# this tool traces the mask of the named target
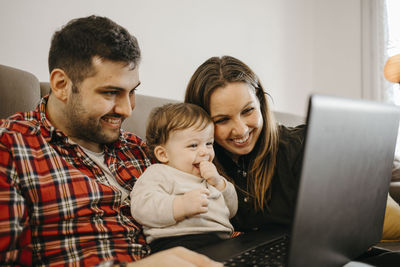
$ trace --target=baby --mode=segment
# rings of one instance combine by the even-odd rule
[[[228,220],[236,214],[238,204],[236,192],[233,185],[220,175],[212,162],[215,154],[213,149],[214,131],[213,121],[203,109],[193,104],[181,103],[177,104],[169,104],[154,109],[150,115],[146,131],[146,140],[151,154],[159,163],[151,165],[138,179],[131,193],[131,212],[136,221],[142,224],[146,240],[150,245],[153,253],[162,250],[176,246],[181,246],[191,249],[195,249],[230,237],[233,232],[233,227]]]

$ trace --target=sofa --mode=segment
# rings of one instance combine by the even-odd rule
[[[41,82],[30,72],[0,64],[0,88],[1,92],[0,105],[0,118],[5,118],[12,114],[22,111],[28,111],[34,109],[39,102],[41,97],[45,95],[51,90],[48,82]],[[145,135],[146,120],[150,112],[154,107],[162,105],[169,102],[177,102],[179,101],[158,97],[148,96],[140,94],[136,94],[136,105],[131,117],[125,120],[122,126],[125,130],[133,132],[144,139]],[[400,204],[400,160],[396,159],[394,163],[392,181],[390,189],[390,193],[393,199]],[[274,114],[278,122],[287,126],[294,126],[306,122],[304,117],[288,113],[275,111]]]
[[[0,64],[0,90],[1,94],[0,101],[0,119],[5,118],[17,112],[33,110],[39,102],[41,97],[45,95],[51,90],[48,82],[41,82],[30,72]],[[163,98],[136,94],[136,105],[131,117],[125,120],[122,126],[125,130],[133,132],[144,139],[145,135],[146,120],[150,112],[154,107],[162,105],[169,102],[177,102],[179,101]],[[400,161],[396,159],[393,165],[393,171],[392,180],[390,188],[390,194],[395,201],[391,204],[397,206],[400,201]],[[294,126],[305,122],[304,117],[282,112],[273,112],[278,122],[287,126]],[[382,245],[400,251],[400,242],[392,243],[388,242]],[[400,239],[400,226],[396,228],[398,239]],[[396,217],[400,219],[400,214]]]
[[[32,73],[22,70],[0,64],[0,88],[1,92],[0,109],[0,118],[5,118],[17,112],[33,110],[39,102],[41,97],[49,93],[50,87],[48,82],[40,82]],[[131,117],[125,120],[122,126],[124,130],[130,131],[143,138],[145,137],[145,130],[147,117],[153,108],[171,102],[177,102],[179,101],[158,97],[148,96],[140,94],[136,94],[136,105]],[[288,126],[293,126],[304,123],[304,117],[282,112],[275,112],[275,115],[278,121]]]

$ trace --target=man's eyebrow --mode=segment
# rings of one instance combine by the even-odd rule
[[[101,91],[101,89],[105,90],[103,89],[114,90],[123,91],[127,89],[121,87],[110,85],[106,85],[108,86],[104,86],[99,88]],[[136,90],[136,89],[141,83],[142,82],[138,82],[138,84],[128,91]]]

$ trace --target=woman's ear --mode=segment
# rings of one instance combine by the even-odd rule
[[[64,102],[68,99],[69,91],[70,90],[72,85],[71,81],[67,75],[64,71],[64,70],[56,68],[57,69],[53,69],[50,75],[50,85],[52,92],[59,100]]]
[[[160,146],[156,146],[154,150],[154,154],[158,161],[164,164],[167,164],[169,162],[167,152],[165,148],[163,146],[159,145]]]

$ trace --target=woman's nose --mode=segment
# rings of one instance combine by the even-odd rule
[[[241,136],[245,135],[248,129],[248,127],[246,123],[242,120],[240,119],[236,121],[233,127],[232,132],[234,135]]]

